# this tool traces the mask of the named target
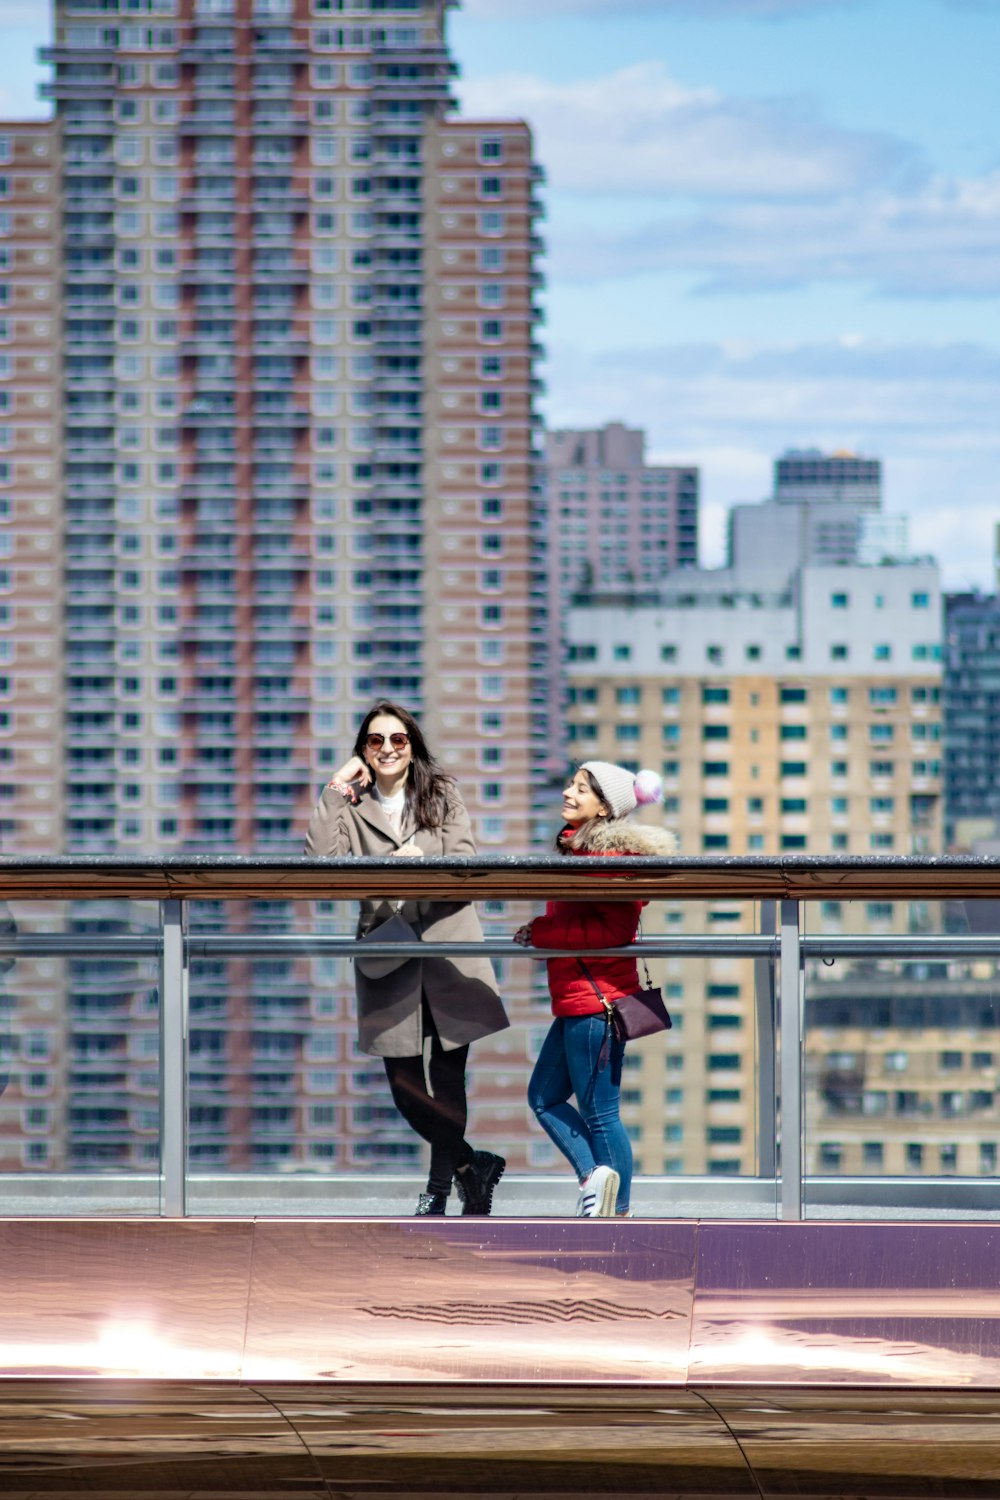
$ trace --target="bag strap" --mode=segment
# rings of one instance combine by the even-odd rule
[[[649,971],[645,955],[640,954],[639,958],[645,978],[645,986],[648,990],[653,988],[652,981]],[[638,928],[638,936],[641,943],[642,935],[641,917],[640,918]]]
[[[580,968],[590,983],[598,998],[604,1006],[610,1009],[611,1005],[598,988],[589,969],[583,961],[578,956],[577,961]],[[653,989],[652,981],[644,954],[639,956],[645,978],[645,988]],[[641,922],[638,933],[641,939]]]
[[[605,1012],[605,1031],[598,1057],[598,1070],[603,1071],[607,1066],[610,1059],[610,1044],[613,1026],[612,1019],[615,1007],[600,990],[591,972],[585,963],[577,956],[577,965],[588,980]]]
[[[577,964],[591,985],[597,998],[606,1012],[609,1024],[614,1006],[601,991],[597,985],[591,972],[585,963],[577,956]]]

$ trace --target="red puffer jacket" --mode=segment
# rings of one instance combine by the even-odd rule
[[[637,989],[639,982],[635,957],[587,955],[585,950],[602,947],[623,946],[635,941],[644,902],[626,899],[620,902],[552,901],[547,904],[545,914],[531,922],[531,945],[543,948],[564,948],[573,951],[574,955],[546,961],[553,1014],[558,1017],[596,1014],[602,1010],[600,1000],[574,954],[579,950],[597,988],[612,1002]],[[585,856],[668,855],[676,851],[676,838],[666,830],[619,819],[595,825],[583,846],[571,852]]]

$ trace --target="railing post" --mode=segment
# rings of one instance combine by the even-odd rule
[[[777,1106],[775,1000],[776,955],[773,949],[770,953],[754,959],[755,998],[758,1058],[757,1079],[757,1150],[758,1176],[775,1180],[777,1173]],[[777,916],[776,901],[764,900],[759,904],[761,934],[774,935]]]
[[[160,1136],[161,1214],[168,1217],[184,1217],[186,1210],[187,1079],[186,1052],[188,1000],[188,975],[184,939],[184,909],[182,901],[170,899],[161,903],[161,950],[159,1015],[160,1037]]]
[[[802,1218],[803,1200],[802,1099],[802,963],[800,929],[800,906],[797,901],[782,900],[780,917],[780,1165],[781,1183],[780,1218],[794,1220]]]

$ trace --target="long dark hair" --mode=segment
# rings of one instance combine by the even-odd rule
[[[562,854],[568,854],[585,843],[590,833],[596,825],[606,822],[607,818],[595,816],[574,829],[567,828],[560,831],[555,840],[555,849]],[[611,809],[597,780],[591,771],[583,766],[579,770],[586,779],[592,791],[607,809],[610,815]]]
[[[353,751],[367,766],[365,752],[367,738],[372,721],[378,716],[393,716],[402,723],[409,737],[411,752],[411,763],[405,786],[406,809],[413,814],[418,828],[429,829],[440,827],[444,821],[448,799],[455,786],[454,778],[444,772],[430,752],[421,730],[413,715],[397,704],[381,699],[366,714],[359,727]]]

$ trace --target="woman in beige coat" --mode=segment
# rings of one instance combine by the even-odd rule
[[[386,961],[378,961],[379,977],[364,973],[364,960],[355,962],[359,1041],[363,1051],[382,1057],[394,1101],[407,1123],[432,1147],[427,1188],[418,1200],[417,1215],[442,1215],[454,1179],[466,1214],[490,1214],[493,1190],[504,1172],[505,1161],[494,1153],[473,1150],[464,1137],[467,1115],[465,1073],[469,1043],[509,1026],[488,958],[409,958],[385,973]],[[455,782],[435,762],[412,714],[384,700],[371,709],[360,726],[352,756],[327,785],[311,818],[304,852],[313,856],[411,856],[476,853],[469,818]],[[482,941],[482,929],[471,904],[410,901],[399,912],[423,941]],[[359,937],[384,924],[396,909],[395,902],[361,902]],[[430,1038],[430,1057],[425,1075],[424,1044]]]

